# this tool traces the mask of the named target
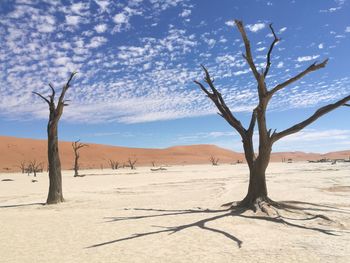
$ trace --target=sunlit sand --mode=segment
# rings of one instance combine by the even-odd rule
[[[43,205],[46,199],[48,186],[48,177],[46,173],[39,174],[33,183],[33,177],[22,174],[0,174],[0,223],[1,227],[0,244],[0,262],[7,262],[348,262],[350,254],[350,163],[301,163],[271,163],[268,169],[268,187],[270,197],[277,201],[291,201],[285,203],[301,208],[292,212],[281,210],[282,221],[249,211],[243,213],[232,212],[220,206],[225,203],[242,199],[246,193],[248,169],[245,164],[212,166],[204,165],[169,166],[167,170],[151,172],[150,167],[139,167],[135,170],[126,169],[114,170],[85,170],[79,172],[85,177],[73,178],[73,171],[63,171],[63,189],[66,202],[51,206]],[[5,179],[11,179],[14,181],[1,181]]]

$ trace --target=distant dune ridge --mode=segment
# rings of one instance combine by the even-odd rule
[[[84,169],[109,168],[109,160],[117,161],[122,164],[127,163],[128,159],[137,159],[136,166],[151,166],[153,161],[156,166],[178,164],[201,164],[210,163],[210,157],[214,156],[219,159],[219,163],[235,163],[238,161],[245,161],[243,153],[236,152],[213,145],[199,145],[177,146],[161,149],[132,148],[86,143],[90,146],[81,149],[80,167]],[[26,139],[13,137],[0,136],[0,172],[16,172],[20,171],[20,162],[23,161],[27,163],[34,160],[43,163],[45,170],[47,167],[47,140]],[[348,159],[350,155],[350,150],[323,154],[298,152],[283,152],[273,153],[271,157],[271,161],[276,162],[281,162],[283,157],[286,160],[291,159],[294,161],[316,160],[324,158],[338,159]],[[74,155],[71,142],[60,142],[59,147],[62,169],[68,170],[73,168]]]

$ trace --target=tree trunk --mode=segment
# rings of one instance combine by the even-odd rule
[[[77,177],[78,175],[78,168],[79,170],[78,164],[79,154],[78,156],[76,152],[75,151],[75,155],[74,170],[74,177]]]
[[[48,128],[48,151],[49,173],[49,190],[46,204],[54,204],[59,203],[64,201],[62,190],[62,184],[61,165],[59,155],[58,146],[57,123],[53,122],[54,121],[49,121]]]
[[[249,165],[249,169],[250,171],[248,191],[244,199],[240,203],[239,201],[239,206],[246,207],[256,207],[260,202],[264,201],[269,202],[268,193],[266,183],[266,178],[265,174],[269,163],[270,158],[271,150],[266,150],[261,152],[260,151],[258,158],[253,161],[252,165]]]

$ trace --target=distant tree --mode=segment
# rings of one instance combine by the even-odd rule
[[[28,175],[28,177],[30,173],[33,173],[34,175],[34,177],[36,177],[36,173],[39,172],[43,172],[43,163],[39,163],[35,160],[31,160],[33,161],[30,161],[27,168]]]
[[[26,162],[25,161],[21,161],[18,167],[21,169],[21,173],[24,174],[26,169]]]
[[[137,169],[136,168],[135,165],[137,161],[137,159],[134,159],[128,158],[129,167],[133,170]]]
[[[202,68],[205,74],[204,81],[209,87],[210,91],[200,82],[194,81],[201,89],[214,103],[219,111],[219,115],[227,121],[239,134],[242,140],[245,156],[250,171],[248,192],[244,199],[237,204],[239,207],[252,208],[254,211],[258,209],[268,213],[273,206],[279,207],[277,203],[271,200],[268,196],[265,173],[269,163],[273,144],[277,141],[286,136],[296,133],[312,123],[320,117],[341,106],[346,104],[350,99],[350,95],[343,98],[335,103],[324,106],[320,108],[313,114],[305,120],[279,132],[267,128],[266,119],[266,110],[269,102],[276,93],[302,78],[307,74],[325,67],[327,63],[328,59],[320,63],[314,63],[298,74],[270,89],[266,85],[265,80],[269,72],[271,64],[271,54],[275,45],[279,40],[275,33],[270,23],[270,29],[273,36],[273,40],[266,55],[266,64],[260,72],[256,66],[253,59],[250,44],[242,22],[235,19],[235,23],[241,35],[245,49],[243,56],[247,63],[257,83],[258,99],[258,103],[252,112],[250,122],[248,128],[245,128],[228,107],[219,91],[215,88],[213,80],[208,71],[202,64]],[[259,145],[257,155],[254,151],[253,142],[253,135],[256,123],[258,127],[259,141]]]
[[[76,140],[78,141],[72,142],[72,146],[74,153],[75,156],[74,161],[74,177],[78,177],[79,176],[78,172],[79,168],[79,164],[78,161],[80,157],[79,150],[84,147],[85,147],[89,146],[86,144],[80,143],[80,140]]]
[[[214,158],[216,157],[212,156],[211,155],[210,160],[213,166],[217,166],[219,161],[219,158]]]
[[[55,100],[55,96],[56,92],[52,84],[49,84],[51,90],[51,94],[47,98],[39,93],[33,92],[47,103],[49,107],[49,119],[47,127],[48,141],[48,149],[49,183],[49,190],[47,199],[46,204],[54,204],[59,203],[64,201],[62,190],[62,184],[61,165],[58,148],[58,123],[61,117],[63,112],[63,108],[68,105],[66,100],[64,99],[66,92],[69,88],[72,80],[76,73],[77,72],[73,72],[66,83],[63,87],[60,95],[56,106]]]
[[[115,161],[110,159],[109,162],[110,166],[112,170],[117,170],[119,168],[120,164],[118,161]]]

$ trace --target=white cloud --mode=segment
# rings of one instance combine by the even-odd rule
[[[286,31],[287,29],[287,27],[284,27],[280,29],[279,32],[280,33],[282,33]]]
[[[178,15],[181,17],[186,17],[190,16],[191,12],[191,10],[187,9],[185,9],[182,11],[183,12]]]
[[[261,48],[257,48],[256,51],[260,52],[266,49],[266,47],[259,47]]]
[[[94,28],[97,33],[104,33],[107,29],[107,24],[99,24],[94,27]]]
[[[306,129],[299,132],[286,137],[276,143],[274,149],[278,151],[292,151],[290,150],[299,151],[305,151],[306,148],[307,151],[324,153],[326,149],[330,148],[334,151],[335,150],[343,150],[349,147],[350,137],[350,130],[344,130],[336,129],[324,130]]]
[[[284,63],[282,61],[278,63],[276,67],[278,68],[282,68],[284,65]]]
[[[85,47],[90,48],[96,48],[102,45],[107,42],[107,39],[104,37],[96,36],[98,37],[93,37],[90,41],[90,43]]]
[[[231,27],[235,26],[235,21],[234,20],[230,20],[225,22],[226,25]]]
[[[347,26],[345,30],[346,33],[350,33],[350,26]]]
[[[79,23],[81,19],[81,17],[80,16],[72,15],[68,15],[64,18],[66,18],[66,22],[68,25],[77,26]]]
[[[266,25],[263,23],[258,23],[254,24],[250,24],[246,25],[246,28],[252,32],[256,33],[257,32],[265,28]]]
[[[126,30],[130,28],[130,20],[132,16],[138,15],[142,15],[142,10],[134,9],[129,7],[125,7],[122,12],[121,12],[117,14],[113,17],[113,21],[114,21],[116,25],[113,30],[113,32],[120,32],[124,30]]]
[[[241,70],[233,73],[234,76],[237,76],[249,73],[251,71],[248,69],[244,70]]]
[[[324,48],[324,44],[322,43],[321,42],[318,46],[319,49],[323,49]]]
[[[100,8],[103,12],[107,10],[107,9],[110,4],[109,0],[94,0],[96,3]]]
[[[126,14],[122,13],[119,13],[115,15],[113,19],[116,24],[124,24],[128,22],[128,16],[127,18]]]
[[[318,58],[319,57],[321,56],[319,55],[315,55],[311,56],[302,56],[297,58],[297,61],[300,62],[310,61]]]

